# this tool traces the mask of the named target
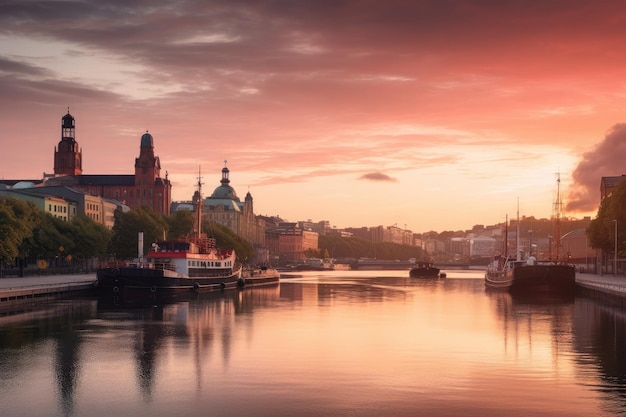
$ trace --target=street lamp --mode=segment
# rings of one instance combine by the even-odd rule
[[[614,235],[615,233],[615,240],[614,238],[615,243],[614,258],[614,266],[613,271],[615,277],[617,274],[617,256],[618,238],[617,234],[618,230],[618,226],[617,219],[613,220],[615,226],[615,230]]]

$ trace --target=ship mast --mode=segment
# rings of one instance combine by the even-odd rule
[[[517,220],[516,241],[516,260],[519,261],[521,260],[520,245],[520,228],[519,207],[519,199],[518,197],[517,208]]]
[[[559,253],[561,244],[560,239],[561,241],[560,220],[562,207],[562,203],[560,197],[560,173],[557,173],[557,192],[556,199],[554,205],[555,230],[556,259],[558,261],[560,258]]]
[[[199,168],[198,178],[197,185],[197,197],[196,204],[195,233],[195,237],[199,239],[201,236],[201,232],[202,210],[202,200],[201,185],[202,187],[201,179],[200,166]]]

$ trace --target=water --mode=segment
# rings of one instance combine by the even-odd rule
[[[504,293],[485,292],[481,272],[447,271],[448,279],[409,279],[408,271],[304,272],[301,277],[283,279],[279,286],[196,296],[165,305],[128,308],[100,305],[96,299],[57,301],[32,310],[0,317],[0,416],[386,416],[626,416],[626,324],[626,312],[586,298],[554,299],[515,299]]]

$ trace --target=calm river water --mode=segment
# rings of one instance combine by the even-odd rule
[[[0,415],[9,417],[66,416],[387,416],[626,416],[626,311],[581,297],[560,300],[514,299],[509,294],[485,292],[481,271],[447,271],[448,279],[409,279],[407,271],[342,271],[321,273],[307,272],[296,278],[282,278],[280,285],[216,294],[205,294],[163,305],[128,308],[103,305],[96,300],[57,301],[29,311],[0,316]]]

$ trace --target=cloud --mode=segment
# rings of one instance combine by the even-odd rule
[[[385,174],[378,172],[371,172],[373,173],[368,173],[363,175],[358,178],[360,180],[364,180],[378,182],[397,182],[398,180]]]
[[[626,174],[626,168],[623,163],[626,155],[626,123],[620,123],[611,128],[602,142],[596,145],[594,149],[584,154],[573,173],[573,184],[568,191],[566,207],[566,211],[583,212],[596,210],[599,205],[601,176],[618,176]]]

